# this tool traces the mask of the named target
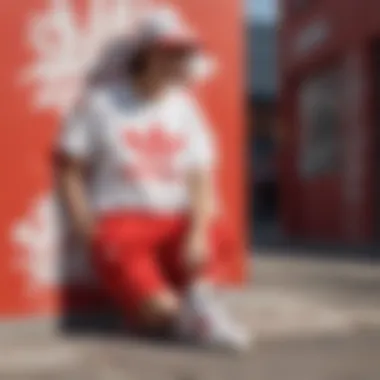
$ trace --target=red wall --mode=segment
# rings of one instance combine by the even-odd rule
[[[284,0],[284,18],[280,30],[280,75],[281,79],[280,102],[280,121],[284,132],[279,157],[281,184],[282,224],[288,235],[316,239],[335,240],[349,242],[368,242],[373,238],[374,230],[373,206],[374,202],[373,185],[373,119],[371,114],[372,88],[372,77],[369,45],[371,37],[380,36],[380,3],[376,1],[364,1],[348,0],[311,2],[310,8],[298,11],[291,10],[289,6],[291,2]],[[299,84],[308,77],[338,65],[343,75],[344,87],[344,96],[341,115],[342,125],[341,133],[342,167],[338,174],[310,180],[301,179],[297,169],[300,145],[300,125],[297,100]]]
[[[61,288],[49,284],[49,280],[37,284],[29,267],[39,266],[47,265],[47,272],[51,271],[50,258],[54,254],[43,242],[50,219],[45,214],[45,208],[36,202],[50,193],[52,186],[52,175],[50,167],[51,146],[57,132],[60,119],[53,110],[33,108],[32,101],[36,100],[35,90],[39,82],[24,83],[20,77],[37,57],[36,49],[32,49],[29,42],[30,32],[26,29],[30,19],[51,6],[53,0],[31,0],[25,1],[3,0],[0,16],[1,45],[4,49],[0,63],[0,71],[2,87],[1,104],[2,125],[0,129],[0,149],[2,156],[0,163],[0,179],[2,186],[0,194],[0,248],[3,263],[0,267],[0,316],[11,316],[49,313],[61,308]],[[218,62],[219,70],[214,78],[200,89],[202,99],[207,107],[221,143],[223,161],[220,179],[221,191],[226,201],[227,214],[236,242],[233,252],[226,258],[226,283],[240,283],[244,276],[244,202],[243,163],[244,152],[243,110],[243,90],[242,61],[243,44],[242,33],[242,11],[240,1],[200,0],[168,0],[162,2],[174,4],[204,37],[210,54]],[[84,13],[92,0],[68,0],[82,22],[86,20]],[[27,247],[20,245],[20,240],[28,240],[27,246],[42,243],[34,251],[37,257],[30,256]],[[54,46],[59,37],[52,31],[44,41]],[[53,96],[48,94],[47,100]]]

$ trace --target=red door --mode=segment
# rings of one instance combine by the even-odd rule
[[[342,72],[338,69],[333,67],[303,80],[299,88],[298,97],[298,106],[300,133],[299,139],[300,147],[298,159],[298,169],[300,177],[301,197],[299,201],[302,235],[312,239],[325,240],[335,240],[340,238],[342,233],[342,181],[341,176],[344,166],[344,151],[342,121]]]

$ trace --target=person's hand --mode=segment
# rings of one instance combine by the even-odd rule
[[[209,255],[209,251],[207,235],[206,231],[199,230],[195,230],[195,229],[190,231],[187,238],[185,242],[184,252],[185,256],[185,264],[187,268],[191,273],[198,272],[207,263]]]
[[[76,224],[75,229],[75,233],[80,242],[84,245],[87,246],[92,244],[95,234],[95,230],[94,223],[90,220],[83,220]]]

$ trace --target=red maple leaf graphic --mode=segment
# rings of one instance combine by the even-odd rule
[[[167,178],[174,178],[176,174],[173,168],[173,160],[176,155],[184,149],[185,145],[185,139],[181,136],[167,133],[159,124],[155,124],[146,131],[127,130],[123,135],[124,141],[128,148],[132,148],[137,154],[137,162],[131,167],[127,171],[130,176],[132,172],[136,176]]]
[[[140,132],[132,130],[125,131],[124,137],[126,144],[140,154],[146,157],[151,157],[152,159],[160,157],[160,158],[171,157],[181,151],[184,147],[184,140],[181,136],[170,134],[164,131],[160,125],[156,124],[151,127],[148,131]]]

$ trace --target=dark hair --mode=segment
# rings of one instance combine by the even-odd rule
[[[134,52],[132,56],[130,56],[126,63],[126,67],[127,73],[133,77],[139,77],[143,75],[146,71],[148,64],[148,59],[149,49],[145,48],[140,48]]]

